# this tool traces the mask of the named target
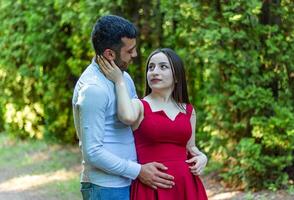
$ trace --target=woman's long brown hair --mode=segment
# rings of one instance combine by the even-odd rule
[[[181,106],[183,102],[187,104],[191,103],[189,102],[187,86],[185,72],[184,65],[182,61],[178,55],[171,49],[167,48],[162,48],[154,51],[150,54],[147,60],[146,71],[145,77],[146,75],[145,84],[146,82],[145,91],[145,96],[146,96],[151,93],[152,89],[149,86],[147,80],[147,76],[148,68],[150,61],[151,57],[160,52],[166,55],[170,63],[172,69],[174,82],[174,89],[172,93],[172,96],[175,101],[179,107],[184,108]]]

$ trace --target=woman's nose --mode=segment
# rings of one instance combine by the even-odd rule
[[[155,66],[152,72],[156,74],[158,74],[160,69],[159,68],[158,66]]]

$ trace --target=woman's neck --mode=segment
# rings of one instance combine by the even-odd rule
[[[173,100],[172,96],[170,92],[164,92],[166,93],[162,92],[158,93],[159,92],[154,92],[152,91],[148,96],[148,98],[152,99],[153,101],[162,102],[168,103],[169,102],[173,101]]]

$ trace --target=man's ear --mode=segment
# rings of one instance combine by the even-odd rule
[[[114,61],[116,56],[115,52],[113,50],[109,49],[105,49],[104,53],[103,51],[103,56],[108,60],[110,61]]]

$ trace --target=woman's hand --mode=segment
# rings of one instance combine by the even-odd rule
[[[190,151],[189,151],[190,153],[193,157],[185,162],[192,164],[189,168],[190,168],[192,174],[194,175],[198,175],[202,174],[207,163],[207,158],[205,154],[200,151],[199,151],[197,147],[192,147]]]
[[[97,56],[97,60],[101,70],[102,70],[103,73],[107,78],[115,83],[119,83],[123,82],[123,74],[121,70],[119,68],[114,62],[114,61],[109,62],[109,61],[102,56]]]

